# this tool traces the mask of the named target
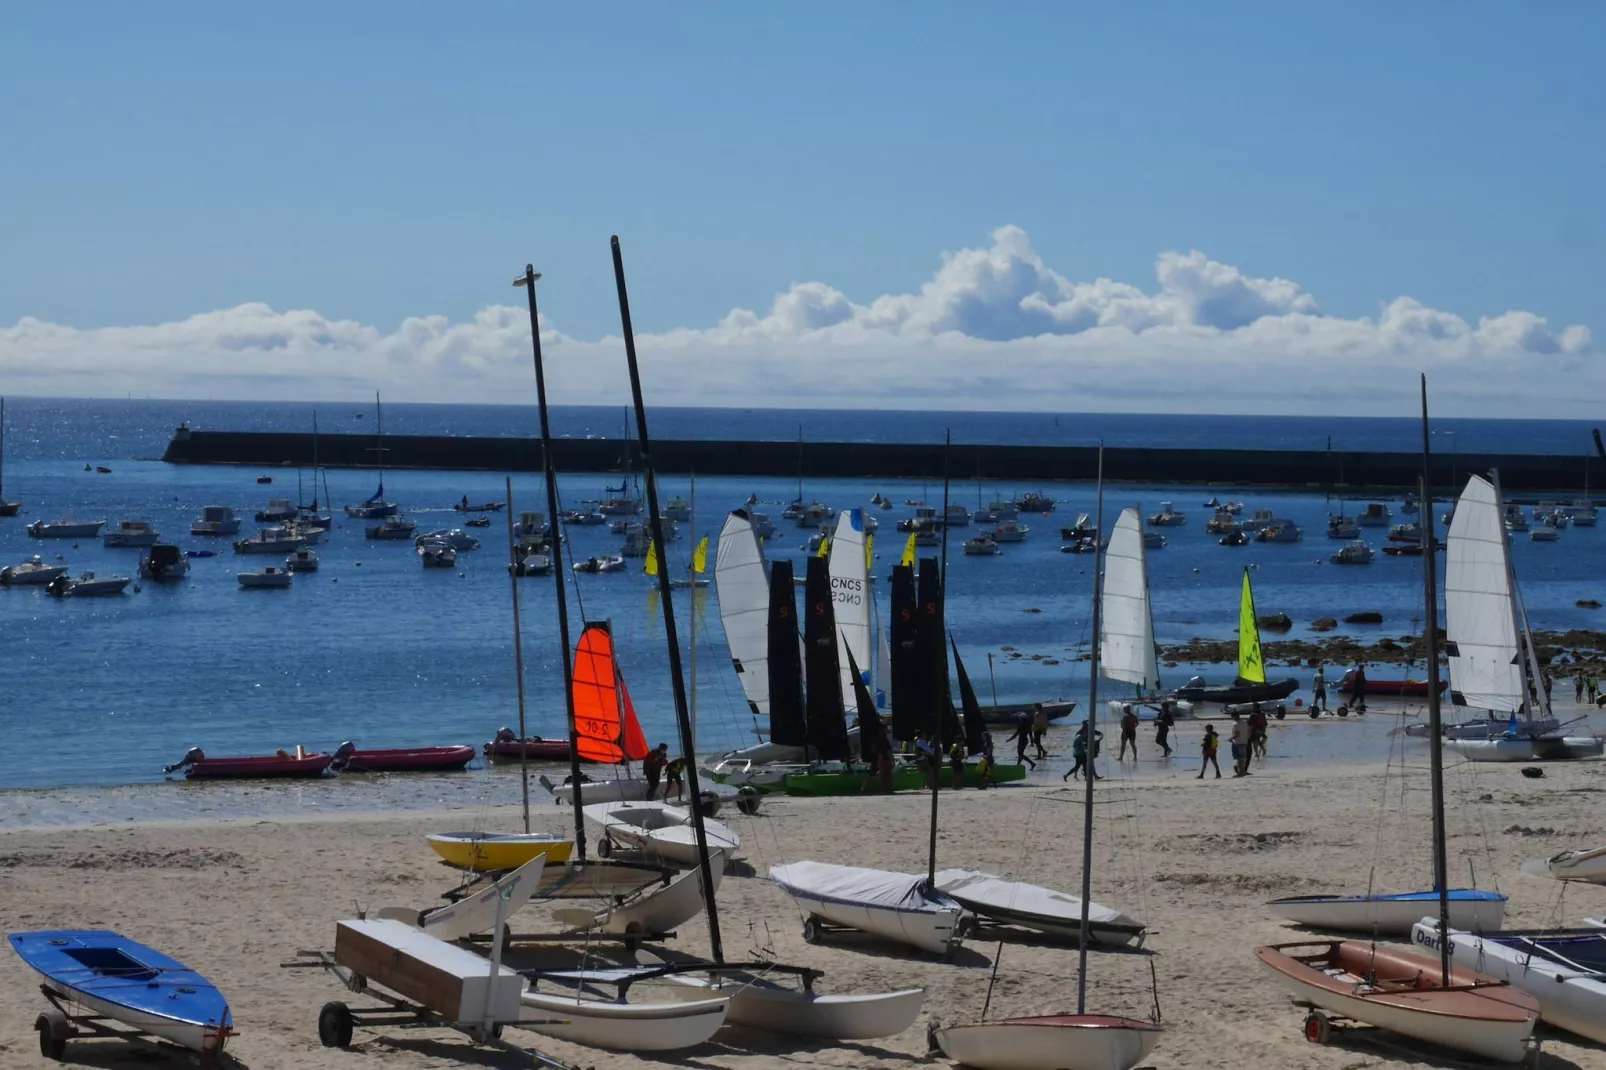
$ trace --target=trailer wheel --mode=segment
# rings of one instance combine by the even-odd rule
[[[1309,1043],[1325,1045],[1330,1042],[1332,1033],[1331,1021],[1327,1015],[1319,1011],[1312,1010],[1305,1018],[1303,1029],[1305,1037]]]
[[[598,841],[596,849],[599,857],[603,858],[607,858],[611,856],[613,847],[611,840],[605,836]]]
[[[1309,712],[1309,717],[1312,719],[1318,719],[1321,711],[1317,708],[1313,706]]]
[[[1274,714],[1275,719],[1282,720],[1286,718],[1287,714],[1286,708],[1280,705],[1279,706]]]
[[[820,920],[816,916],[811,916],[805,920],[803,927],[803,937],[806,943],[817,944],[823,943],[824,933]]]
[[[35,1027],[39,1034],[39,1046],[41,1055],[49,1059],[59,1061],[63,1059],[67,1040],[73,1033],[64,1014],[60,1010],[52,1009],[42,1012],[36,1019]]]
[[[325,1047],[347,1048],[351,1042],[354,1024],[352,1013],[346,1004],[339,1002],[328,1002],[321,1008],[318,1019],[318,1032],[320,1040]]]

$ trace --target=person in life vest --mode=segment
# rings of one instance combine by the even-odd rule
[[[1129,746],[1133,757],[1137,760],[1137,751],[1136,742],[1139,719],[1133,708],[1129,703],[1123,706],[1123,715],[1120,723],[1121,733],[1121,744],[1118,760],[1124,760]]]
[[[1213,724],[1207,725],[1201,748],[1203,757],[1200,774],[1196,778],[1203,779],[1207,768],[1214,766],[1216,778],[1221,778],[1221,772],[1218,761],[1219,737]]]

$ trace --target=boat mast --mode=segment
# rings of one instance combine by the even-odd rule
[[[543,472],[546,483],[549,539],[556,596],[564,693],[570,746],[569,753],[571,797],[575,829],[575,847],[580,861],[585,862],[586,845],[582,809],[582,780],[578,757],[578,733],[576,725],[573,691],[573,666],[570,654],[570,636],[564,572],[561,553],[562,535],[559,521],[556,482],[538,317],[535,283],[540,277],[528,263],[524,275],[516,279],[512,285],[525,287],[527,291],[542,447]],[[512,507],[510,503],[508,509],[511,520]]]
[[[1528,631],[1525,608],[1521,604],[1511,557],[1509,535],[1506,528],[1505,505],[1497,468],[1491,469],[1490,476],[1495,498],[1497,519],[1500,526],[1500,543],[1513,626],[1513,634],[1519,644],[1518,656],[1522,667],[1522,693],[1520,698],[1524,719],[1531,723],[1534,718],[1534,696],[1542,693],[1531,636]]]
[[[697,633],[696,629],[697,611],[697,575],[695,564],[695,557],[697,550],[695,522],[695,472],[690,475],[690,485],[688,507],[688,538],[693,549],[693,560],[689,566],[688,625],[689,681],[689,709],[692,739],[695,748],[697,721]],[[687,755],[688,761],[695,761],[695,749]]]
[[[1420,526],[1424,561],[1424,589],[1426,617],[1425,651],[1429,669],[1428,690],[1428,724],[1430,741],[1434,880],[1438,898],[1441,987],[1450,987],[1450,966],[1449,911],[1441,723],[1441,699],[1439,686],[1438,607],[1433,508],[1430,497],[1423,497],[1426,513],[1425,523]],[[1431,458],[1425,373],[1421,377],[1421,396],[1423,455],[1423,493],[1431,486]]]
[[[520,746],[520,768],[524,833],[530,833],[529,791],[526,716],[525,675],[523,667],[519,593],[518,588],[518,560],[513,519],[514,511],[510,477],[505,477],[505,490],[507,505],[507,528],[509,551],[509,570],[511,593],[514,653],[518,710],[518,727]]]
[[[311,508],[315,515],[318,509],[319,438],[316,409],[312,413],[313,425],[313,444],[312,455],[314,471],[313,475],[314,493]],[[298,493],[299,491],[299,470],[298,472]]]
[[[1093,843],[1095,731],[1098,697],[1100,632],[1101,622],[1101,593],[1103,490],[1102,484],[1103,446],[1101,441],[1098,458],[1096,524],[1093,541],[1094,551],[1090,694],[1088,714],[1084,727],[1084,753],[1086,757],[1083,844],[1077,1014],[1085,1014],[1088,952],[1090,940],[1089,905],[1091,893],[1091,858]]]
[[[945,704],[948,700],[946,658],[946,643],[942,643],[945,613],[936,621],[927,622],[927,627],[939,626],[942,671],[940,688],[934,689],[930,697],[935,724],[932,761],[932,783],[928,849],[928,882],[935,885],[935,871],[940,788],[946,754],[945,728],[947,724]],[[941,603],[945,603],[947,555],[947,510],[949,499],[949,451],[951,447],[951,429],[945,435],[944,467],[943,512],[940,526],[941,536],[938,594]],[[925,667],[929,672],[935,665]]]
[[[717,964],[724,961],[705,825],[700,806],[700,785],[694,753],[694,743],[672,602],[672,594],[655,478],[621,249],[618,237],[612,236],[611,249],[646,492],[648,497],[648,520],[652,535],[652,551],[657,557],[659,591],[666,634],[673,699],[683,752],[687,758],[685,770],[686,785],[691,798],[690,808],[698,855],[698,864],[709,927],[711,955]]]

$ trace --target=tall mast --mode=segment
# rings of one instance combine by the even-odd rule
[[[505,477],[507,530],[509,550],[509,575],[510,579],[517,700],[523,821],[525,834],[530,832],[529,795],[526,715],[525,677],[523,666],[519,592],[518,587],[518,562],[514,526],[514,508],[510,477]]]
[[[1085,1014],[1088,951],[1090,940],[1089,906],[1091,893],[1091,859],[1093,843],[1095,728],[1097,718],[1101,616],[1101,570],[1103,562],[1102,538],[1103,494],[1102,482],[1103,446],[1101,441],[1098,459],[1096,525],[1093,541],[1094,551],[1090,695],[1088,715],[1085,726],[1084,751],[1086,759],[1086,777],[1080,924],[1077,1014]]]
[[[1521,706],[1525,720],[1533,721],[1535,703],[1532,697],[1541,691],[1532,641],[1527,629],[1525,608],[1521,604],[1511,559],[1510,540],[1505,527],[1505,503],[1497,469],[1492,469],[1490,474],[1496,505],[1496,514],[1502,537],[1500,543],[1511,612],[1514,636],[1519,644],[1518,656],[1522,667],[1522,683]]]
[[[700,786],[694,752],[694,742],[672,603],[672,590],[659,506],[654,465],[652,458],[620,243],[616,235],[610,241],[644,478],[648,500],[648,519],[658,571],[657,577],[667,642],[673,698],[683,753],[686,757],[685,776],[692,803],[690,807],[693,823],[704,902],[708,919],[711,954],[717,964],[724,961],[705,825],[699,804]]]
[[[312,413],[313,421],[313,471],[314,495],[311,508],[315,514],[318,509],[319,436],[316,409]]]
[[[512,285],[525,287],[527,291],[542,447],[542,458],[548,508],[548,524],[560,637],[560,651],[569,742],[571,796],[575,830],[575,845],[579,860],[584,862],[586,849],[582,807],[582,780],[578,756],[578,742],[573,693],[573,671],[564,569],[561,552],[562,536],[558,513],[556,482],[538,317],[535,282],[541,277],[528,263],[524,275],[516,279]]]
[[[689,611],[688,627],[689,633],[688,643],[690,683],[689,688],[691,733],[695,745],[696,734],[697,692],[697,633],[696,629],[697,615],[697,573],[695,568],[696,542],[695,475],[694,471],[691,475],[688,508],[688,538],[693,550],[693,559],[688,577],[689,587],[688,603]],[[686,755],[689,761],[695,761],[695,748]]]
[[[1429,493],[1431,486],[1431,459],[1426,382],[1424,373],[1421,380],[1423,467],[1421,506],[1427,515],[1420,529],[1423,542],[1425,613],[1426,619],[1425,648],[1429,671],[1428,692],[1428,724],[1430,740],[1434,882],[1438,895],[1441,985],[1450,986],[1449,910],[1441,726],[1441,700],[1439,687],[1438,608],[1433,507]]]
[[[946,644],[942,643],[943,659],[942,689],[934,689],[931,698],[936,707],[935,712],[936,730],[934,735],[932,763],[933,767],[928,850],[928,881],[935,885],[935,872],[940,785],[944,769],[946,714],[943,704],[947,699]],[[939,597],[945,606],[947,554],[947,510],[949,495],[949,452],[951,445],[951,430],[945,434],[943,508],[941,523],[941,550],[939,572]]]

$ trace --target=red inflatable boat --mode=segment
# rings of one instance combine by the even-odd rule
[[[1391,697],[1414,698],[1427,698],[1429,685],[1427,680],[1381,679],[1367,676],[1365,692],[1367,698],[1386,698]],[[1341,679],[1337,689],[1339,694],[1348,695],[1353,693],[1353,669]],[[1448,682],[1441,680],[1438,688],[1442,693],[1448,686]]]
[[[361,750],[346,742],[334,754],[334,766],[339,772],[358,773],[425,771],[461,771],[475,756],[475,748],[467,745]]]
[[[208,758],[200,748],[192,748],[180,762],[165,768],[164,774],[184,770],[187,779],[299,778],[324,776],[334,757],[326,753],[292,754],[281,751],[277,755],[216,758]]]
[[[504,729],[496,738],[484,745],[483,751],[488,760],[494,763],[515,762],[520,760],[544,762],[567,762],[570,755],[570,744],[567,739],[547,740],[540,737],[531,737],[521,740]]]

